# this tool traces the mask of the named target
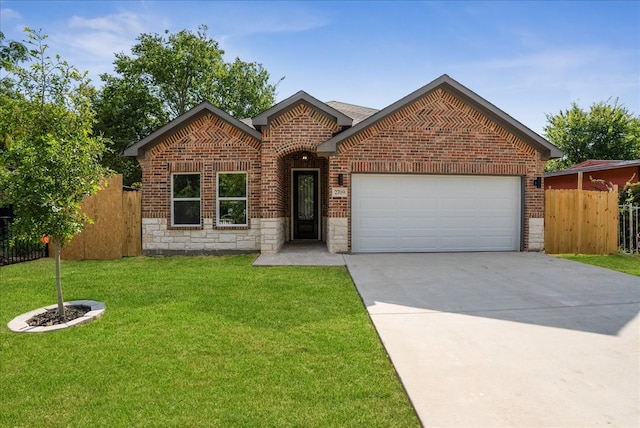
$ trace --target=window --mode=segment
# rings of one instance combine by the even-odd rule
[[[222,173],[217,174],[217,226],[245,226],[248,224],[247,219],[247,172],[236,172]]]
[[[172,175],[171,206],[171,220],[172,226],[201,226],[201,218],[200,179],[200,173],[176,173]]]

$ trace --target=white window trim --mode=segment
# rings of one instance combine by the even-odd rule
[[[202,212],[201,189],[200,192],[200,197],[196,198],[174,198],[174,176],[179,175],[198,175],[200,178],[200,190],[202,185],[202,174],[199,172],[178,172],[171,174],[171,188],[170,192],[171,200],[171,227],[196,227],[202,225]],[[196,201],[200,202],[200,211],[199,215],[200,221],[199,223],[189,224],[175,224],[174,201]]]
[[[216,227],[244,227],[248,226],[249,218],[249,206],[248,202],[249,188],[248,190],[249,182],[249,176],[248,171],[218,171],[216,174]],[[219,178],[220,174],[244,174],[246,178],[245,181],[245,197],[219,197]],[[245,201],[246,213],[245,220],[246,220],[244,224],[225,224],[220,222],[220,201]]]

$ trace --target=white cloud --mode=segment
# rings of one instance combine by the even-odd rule
[[[55,26],[53,31],[49,33],[49,41],[52,49],[70,63],[80,70],[87,70],[94,84],[100,85],[99,74],[113,72],[112,64],[115,58],[115,53],[122,52],[128,53],[139,34],[146,31],[149,26],[149,18],[130,12],[121,12],[119,13],[111,14],[89,18],[82,16],[74,15],[67,19],[61,24]]]
[[[616,51],[608,48],[596,46],[590,46],[586,47],[573,47],[562,49],[543,50],[538,52],[506,58],[500,58],[482,62],[476,65],[485,69],[502,70],[527,69],[532,70],[545,70],[559,72],[570,71],[576,69],[581,69],[587,66],[597,66],[604,63],[614,62],[620,58],[629,55],[624,51]]]
[[[128,52],[133,45],[137,36],[146,29],[145,21],[139,15],[127,12],[92,18],[87,18],[75,15],[68,20],[64,31],[60,31],[54,36],[83,62],[95,64],[102,63],[104,67],[110,65],[114,58],[114,53],[121,52]],[[99,70],[102,72],[107,70]]]
[[[116,33],[127,33],[134,32],[138,33],[142,31],[143,27],[140,17],[134,13],[125,12],[96,18],[86,18],[75,15],[69,19],[69,28],[75,28],[86,29],[96,31]]]
[[[223,5],[214,3],[216,12],[211,15],[209,19],[212,23],[211,27],[226,35],[222,37],[245,36],[259,34],[292,33],[297,33],[325,27],[330,21],[326,14],[308,7],[304,3],[286,2],[266,3],[258,2],[251,2],[245,3],[238,2],[226,5],[229,9],[222,9]],[[224,18],[217,21],[217,17]]]
[[[12,9],[8,8],[0,8],[0,17],[3,21],[10,20],[15,20],[22,19],[22,17],[20,13]]]

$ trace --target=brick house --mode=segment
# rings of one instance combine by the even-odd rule
[[[239,251],[277,252],[289,240],[316,240],[325,242],[330,252],[525,251],[543,249],[544,189],[539,187],[546,160],[563,155],[556,147],[447,75],[442,76],[380,111],[338,102],[324,103],[301,91],[251,119],[238,120],[205,101],[127,149],[124,154],[137,158],[143,170],[143,251],[148,254],[174,254]]]

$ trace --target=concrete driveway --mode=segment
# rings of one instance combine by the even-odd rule
[[[427,426],[492,427],[503,426],[515,427],[640,426],[640,278],[536,253],[461,253],[457,254],[357,254],[344,256],[349,270],[391,359],[423,424]]]

